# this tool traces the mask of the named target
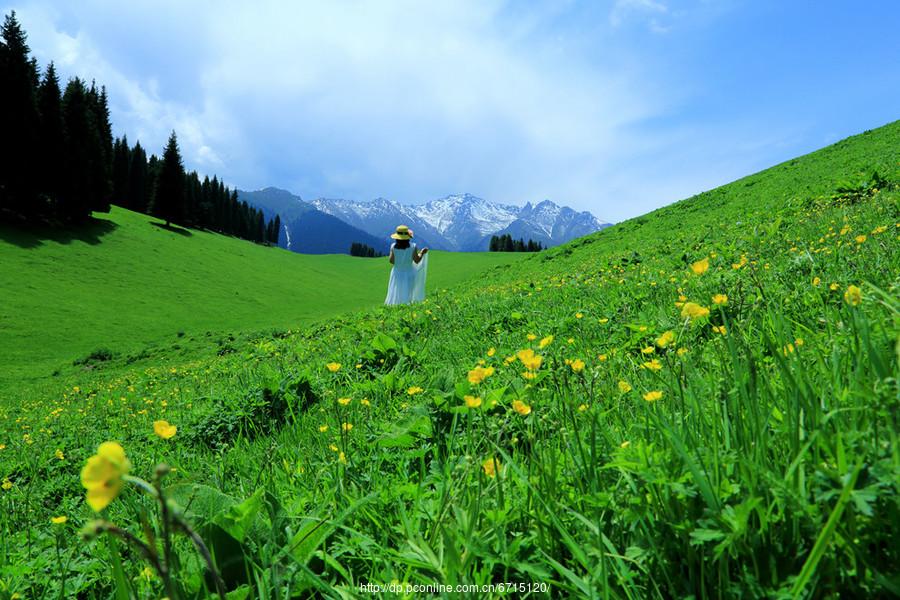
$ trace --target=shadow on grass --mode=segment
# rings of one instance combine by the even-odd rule
[[[80,224],[56,224],[44,222],[38,223],[28,223],[6,220],[0,221],[0,240],[25,249],[34,249],[50,241],[62,244],[69,244],[74,241],[78,241],[93,245],[100,244],[102,237],[117,229],[118,225],[108,220],[91,217]]]
[[[193,235],[191,231],[173,224],[166,225],[165,223],[151,222],[152,225],[161,229],[175,233],[183,236],[188,237]]]

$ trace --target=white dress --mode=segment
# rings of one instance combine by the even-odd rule
[[[385,302],[386,305],[407,304],[424,300],[427,271],[428,253],[423,256],[418,264],[413,263],[413,253],[417,247],[412,243],[407,249],[397,249],[393,243],[391,249],[394,255],[394,264],[390,274],[387,294]]]

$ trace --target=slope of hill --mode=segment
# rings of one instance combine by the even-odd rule
[[[0,349],[0,389],[24,378],[41,378],[97,350],[108,350],[121,357],[140,355],[151,342],[189,346],[190,338],[212,343],[223,333],[268,327],[285,328],[359,308],[376,305],[384,299],[389,266],[386,259],[355,259],[348,256],[303,256],[201,231],[168,230],[146,216],[115,207],[110,214],[97,215],[94,226],[69,239],[61,232],[50,232],[50,238],[0,227]],[[454,284],[491,265],[511,263],[516,257],[473,254],[446,255],[439,252],[432,255],[429,288]]]
[[[257,597],[361,594],[360,584],[440,585],[506,583],[560,597],[658,598],[687,597],[887,597],[898,594],[900,466],[897,451],[900,363],[900,126],[897,122],[516,263],[515,268],[497,267],[420,305],[366,310],[285,335],[260,337],[224,355],[170,367],[63,377],[55,395],[37,397],[0,415],[0,468],[12,510],[0,522],[7,548],[0,579],[25,597],[101,594],[126,586],[162,596],[161,583],[139,577],[144,564],[131,555],[115,585],[98,542],[86,546],[71,533],[95,516],[82,500],[77,472],[99,441],[120,440],[139,475],[148,477],[158,461],[176,465],[167,489],[214,548],[218,565],[239,564],[223,572],[227,589]],[[103,515],[137,535],[136,490],[128,485]],[[200,562],[182,561],[176,579],[191,593],[204,593]],[[165,440],[152,436],[156,418],[178,425],[177,435]],[[48,520],[58,514],[69,515],[63,530]],[[72,563],[55,559],[56,538]]]

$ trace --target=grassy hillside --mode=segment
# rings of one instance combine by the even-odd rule
[[[0,229],[0,346],[0,393],[14,383],[44,378],[101,348],[123,359],[148,355],[155,345],[165,353],[191,357],[199,346],[218,349],[222,334],[264,328],[289,328],[352,310],[377,305],[384,300],[389,269],[388,259],[359,259],[344,255],[306,256],[200,231],[166,229],[145,215],[114,207],[109,215],[99,215],[90,229],[72,234],[53,232],[22,232],[6,228]],[[439,289],[465,280],[490,266],[517,261],[521,254],[451,254],[436,252],[431,255],[429,289]]]
[[[310,595],[360,597],[363,584],[445,585],[513,582],[537,596],[625,598],[716,597],[886,597],[900,593],[900,458],[897,441],[900,388],[900,121],[531,258],[432,296],[422,305],[370,309],[288,333],[260,336],[221,355],[173,366],[59,376],[59,392],[0,413],[0,478],[8,477],[1,501],[0,577],[11,594],[104,596],[128,588],[139,598],[203,593],[202,563],[183,535],[170,550],[181,558],[174,574],[155,575],[135,551],[109,553],[109,533],[85,545],[74,533],[97,516],[85,503],[77,472],[102,441],[117,440],[125,448],[134,475],[150,479],[158,462],[174,466],[161,487],[210,545],[227,589],[261,598]],[[101,515],[139,537],[159,521],[154,499],[129,482]],[[168,440],[152,433],[159,418],[178,427]],[[117,470],[103,474],[116,491]]]

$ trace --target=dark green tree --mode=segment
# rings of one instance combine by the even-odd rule
[[[55,201],[63,190],[65,154],[65,145],[61,95],[58,76],[52,61],[48,66],[38,90],[38,107],[40,119],[38,160],[42,171],[40,191]]]
[[[168,227],[172,222],[182,223],[184,216],[184,201],[185,173],[174,130],[170,136],[162,158],[158,179],[156,186],[152,211],[153,215],[165,221]]]
[[[25,216],[36,213],[36,185],[39,166],[37,159],[38,151],[39,121],[36,98],[37,75],[35,62],[29,59],[29,49],[26,36],[13,10],[5,19],[2,25],[2,43],[0,47],[0,118],[0,199],[0,208],[6,208]]]
[[[148,190],[149,180],[147,156],[142,146],[137,142],[130,153],[130,165],[128,171],[127,199],[126,204],[132,210],[143,213],[147,213],[148,207],[147,200],[149,195]]]
[[[130,180],[131,158],[131,150],[128,144],[127,137],[123,135],[121,139],[116,139],[113,146],[112,181],[112,202],[125,208],[134,209],[130,204],[129,184]]]

